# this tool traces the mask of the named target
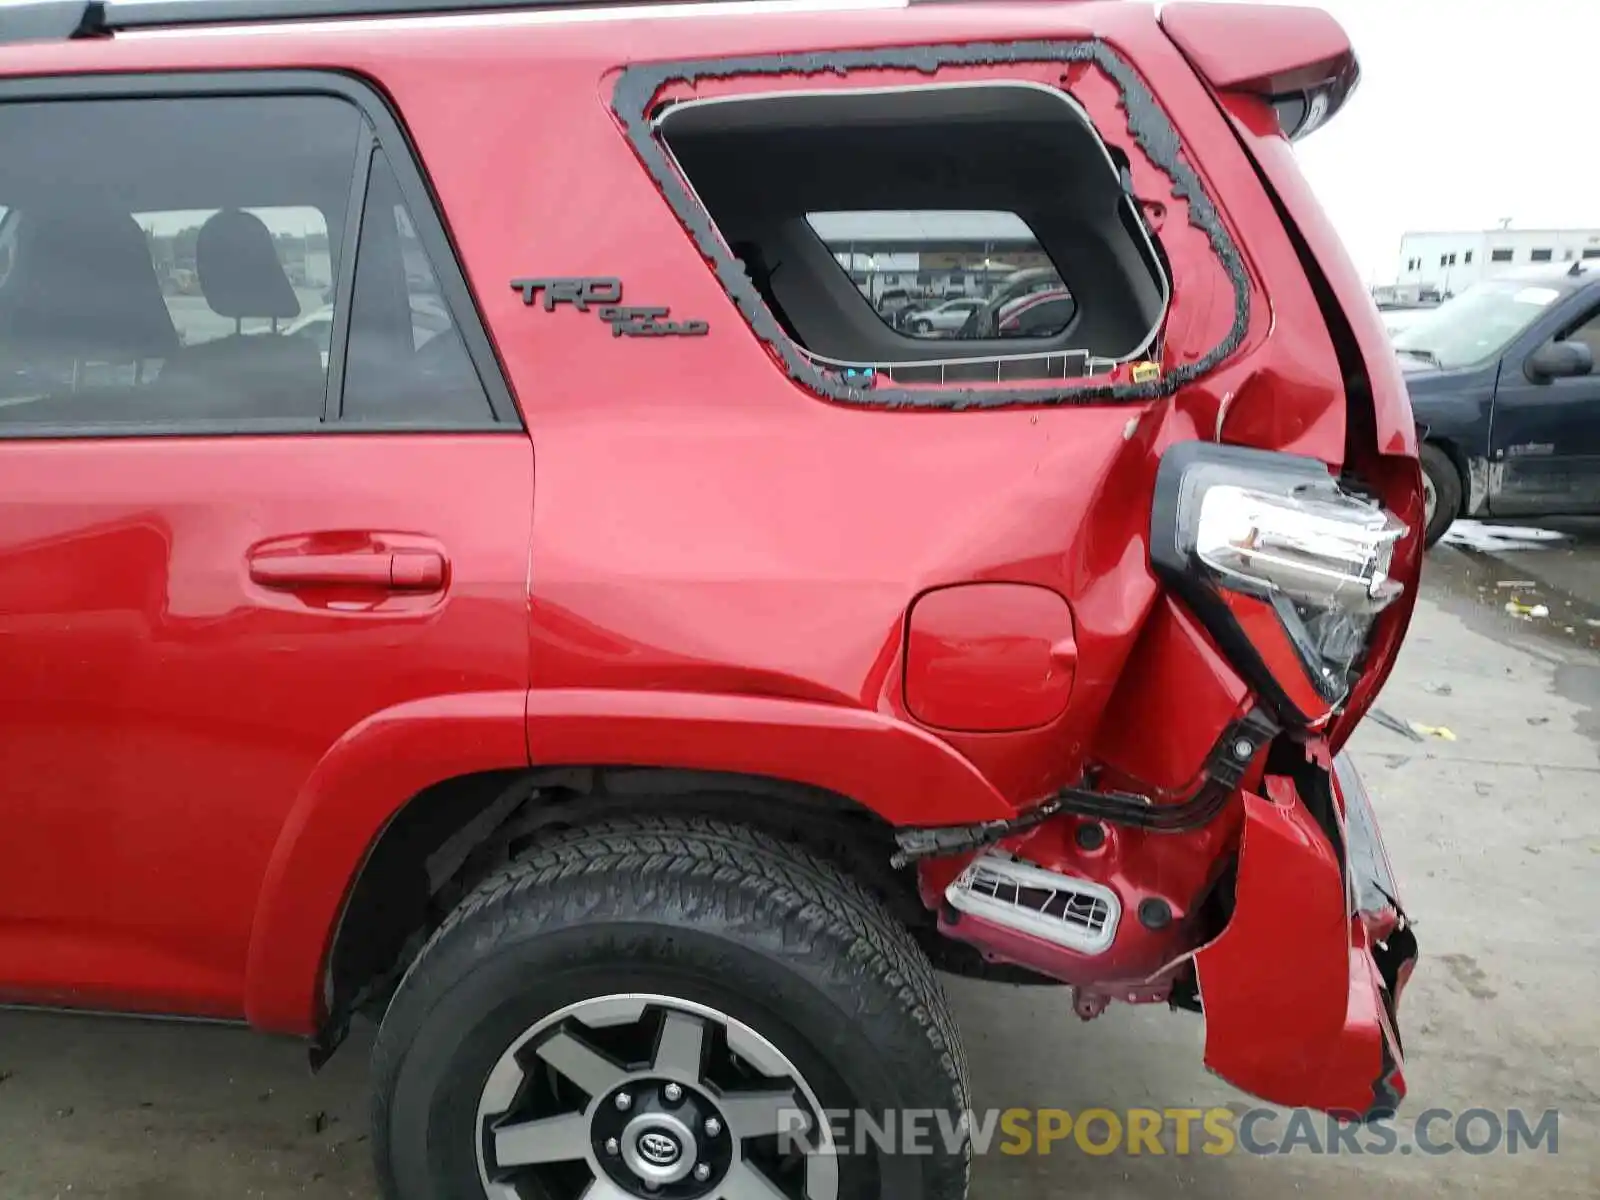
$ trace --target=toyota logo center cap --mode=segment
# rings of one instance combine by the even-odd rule
[[[656,1130],[650,1130],[638,1135],[637,1148],[642,1159],[656,1166],[669,1167],[678,1161],[683,1152],[682,1147],[677,1139],[670,1134]]]

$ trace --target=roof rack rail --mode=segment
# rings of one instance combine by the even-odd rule
[[[34,41],[57,41],[92,33],[91,18],[100,14],[91,12],[97,5],[80,0],[38,0],[38,2],[0,7],[0,44]]]
[[[108,36],[118,31],[213,24],[256,23],[385,16],[428,15],[576,7],[620,6],[632,3],[660,3],[664,0],[37,0],[33,2],[0,6],[0,44],[28,41],[49,41]],[[671,2],[692,2],[696,0],[665,0]]]

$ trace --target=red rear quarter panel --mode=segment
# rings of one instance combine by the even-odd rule
[[[1160,592],[1148,566],[1149,504],[1160,450],[1178,439],[1219,437],[1231,407],[1258,396],[1244,439],[1341,463],[1345,453],[1344,396],[1332,344],[1292,247],[1234,132],[1144,4],[944,6],[828,14],[823,34],[816,14],[643,19],[544,13],[118,37],[110,42],[11,48],[0,54],[0,74],[295,68],[358,72],[390,96],[421,156],[536,448],[537,487],[532,530],[527,748],[534,763],[654,763],[801,776],[844,791],[898,823],[959,823],[1004,815],[1077,778],[1110,710],[1170,712],[1183,681],[1124,669]],[[912,413],[854,410],[822,401],[788,380],[746,324],[640,164],[609,107],[617,70],[630,63],[843,47],[1098,37],[1135,64],[1165,109],[1241,253],[1249,304],[1246,343],[1222,368],[1174,396],[1145,404]],[[1049,587],[1070,603],[1076,655],[1069,705],[1037,730],[936,736],[919,726],[904,701],[905,612],[929,589],[976,581]],[[346,889],[372,839],[426,771],[385,763],[375,792],[349,800],[344,764],[329,761],[300,792],[265,879],[250,954],[251,1015],[264,1025],[308,1030],[315,1022],[317,971]],[[509,281],[524,276],[621,276],[629,303],[669,304],[674,317],[709,321],[708,337],[616,340],[602,322],[527,306]],[[1184,328],[1169,330],[1168,368],[1207,351],[1234,317],[1234,296],[1215,269],[1178,257]],[[1153,773],[1169,784],[1186,779],[1239,704],[1235,682],[1224,682],[1181,713],[1194,727]],[[483,715],[442,704],[439,713],[400,714],[380,743],[401,757]],[[1164,239],[1194,238],[1183,199],[1136,153],[1136,189],[1166,203]],[[1132,144],[1113,89],[1077,79],[1104,135]],[[1386,444],[1405,444],[1383,416]]]

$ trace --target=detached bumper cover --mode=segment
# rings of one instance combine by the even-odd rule
[[[1396,1024],[1398,1001],[1416,957],[1416,942],[1408,927],[1365,788],[1346,755],[1334,763],[1328,820],[1341,836],[1335,839],[1285,777],[1268,778],[1267,797],[1245,794],[1245,820],[1233,914],[1223,934],[1196,954],[1196,969],[1206,1020],[1205,1065],[1234,1085],[1277,1105],[1307,1107],[1365,1118],[1392,1113],[1405,1094],[1402,1051]]]

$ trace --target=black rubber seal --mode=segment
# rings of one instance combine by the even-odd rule
[[[613,110],[649,173],[758,336],[773,350],[792,378],[822,396],[841,403],[878,408],[957,410],[1034,405],[1065,406],[1112,402],[1144,402],[1167,396],[1213,370],[1243,344],[1249,320],[1249,280],[1243,259],[1184,153],[1177,132],[1133,67],[1101,40],[986,42],[734,57],[635,65],[622,71],[613,93]],[[1129,133],[1150,161],[1171,180],[1173,193],[1188,203],[1191,224],[1204,233],[1232,283],[1235,299],[1233,324],[1224,339],[1198,360],[1173,368],[1156,381],[1071,387],[905,389],[855,387],[816,364],[787,337],[737,260],[725,249],[709,215],[685,187],[651,124],[655,99],[669,84],[747,76],[847,75],[850,71],[900,69],[931,75],[945,67],[990,66],[1038,62],[1089,63],[1103,71],[1118,89]]]

